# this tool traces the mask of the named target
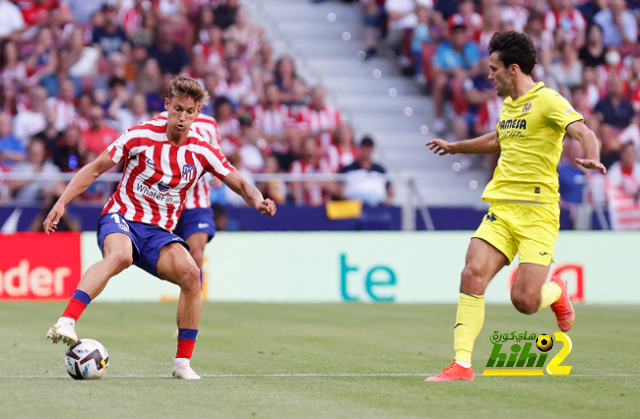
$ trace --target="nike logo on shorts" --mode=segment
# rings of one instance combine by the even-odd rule
[[[207,223],[199,223],[198,226],[198,228],[202,229],[207,227],[210,225]]]

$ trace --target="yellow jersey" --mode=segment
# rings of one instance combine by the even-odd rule
[[[497,128],[498,140],[502,151],[492,179],[484,190],[482,198],[486,202],[505,201],[517,201],[543,203],[557,203],[559,199],[559,187],[557,170],[568,125],[577,121],[585,122],[583,116],[574,110],[567,100],[554,90],[545,87],[544,83],[539,82],[527,93],[515,100],[509,97],[504,100]]]

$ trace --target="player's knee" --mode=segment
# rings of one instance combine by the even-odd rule
[[[191,264],[184,268],[180,274],[180,281],[179,283],[182,290],[183,291],[190,294],[196,294],[200,292],[200,271],[195,264]]]
[[[521,313],[529,315],[537,312],[538,307],[540,303],[535,299],[530,297],[522,293],[512,292],[511,295],[511,300],[515,308]]]
[[[484,291],[484,282],[482,272],[478,268],[471,264],[467,264],[462,272],[461,285],[460,291],[472,294],[482,294]]]
[[[110,253],[108,257],[113,263],[113,265],[116,271],[119,272],[127,268],[132,265],[133,261],[133,257],[131,253],[126,250],[122,249],[123,250],[117,250]]]

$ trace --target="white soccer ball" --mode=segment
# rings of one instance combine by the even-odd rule
[[[109,364],[109,358],[106,348],[99,342],[92,339],[85,338],[80,340],[75,344],[69,347],[65,356],[65,366],[70,376],[76,380],[91,379],[98,379],[106,375]]]

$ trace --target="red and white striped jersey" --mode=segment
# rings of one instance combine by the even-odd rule
[[[220,134],[216,120],[212,117],[202,114],[200,114],[193,122],[190,129],[200,135],[214,147],[219,150],[221,149],[221,143]],[[184,205],[184,209],[207,208],[211,207],[210,198],[210,194],[209,183],[205,176],[199,179],[193,192],[187,198]],[[167,120],[168,112],[164,111],[151,120]]]
[[[329,130],[333,130],[341,124],[341,116],[339,110],[330,105],[325,105],[322,109],[318,110],[305,106],[301,108],[298,117],[298,122],[301,130],[316,132]]]
[[[265,134],[270,135],[279,134],[283,132],[288,125],[291,124],[292,117],[288,106],[281,104],[277,109],[267,109],[258,103],[253,109],[253,126]]]
[[[56,115],[57,115],[55,124],[56,128],[60,131],[64,131],[68,125],[75,121],[76,117],[76,109],[74,103],[66,102],[61,99],[57,97],[50,97],[45,101],[45,105],[52,107],[56,109]]]
[[[544,22],[545,29],[554,34],[556,28],[558,27],[562,29],[566,32],[566,42],[574,42],[579,35],[585,32],[586,26],[586,22],[580,10],[572,9],[565,14],[561,14],[561,13],[552,9],[546,12]]]
[[[170,143],[166,135],[166,120],[153,120],[131,128],[106,149],[114,162],[118,163],[125,158],[125,168],[123,177],[114,193],[105,206],[102,213],[120,213],[126,220],[158,226],[171,232],[177,224],[183,205],[199,179],[208,172],[222,180],[235,169],[220,151],[207,142],[203,137],[190,130],[186,142],[179,147]]]
[[[501,6],[501,18],[502,22],[511,22],[513,25],[513,29],[518,32],[524,32],[524,30],[528,21],[529,14],[528,10],[521,6]]]
[[[290,169],[290,173],[295,174],[329,174],[333,173],[329,163],[326,159],[320,158],[316,164],[312,164],[302,158],[293,162]],[[302,198],[302,203],[314,206],[319,206],[328,199],[328,195],[319,182],[307,182],[306,188],[303,188],[303,197],[297,197],[295,199]]]
[[[337,173],[341,168],[351,165],[354,162],[358,155],[358,150],[356,147],[352,147],[349,150],[345,151],[333,144],[331,144],[327,149],[327,157],[332,170]]]

